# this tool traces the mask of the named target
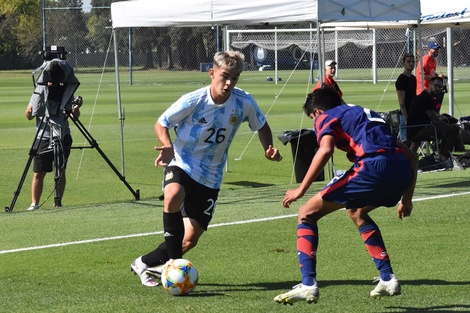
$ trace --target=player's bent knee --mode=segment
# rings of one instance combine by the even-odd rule
[[[198,241],[196,240],[184,240],[182,244],[183,253],[185,253],[193,248],[197,245]]]

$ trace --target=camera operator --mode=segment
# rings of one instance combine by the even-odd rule
[[[32,186],[31,194],[32,200],[31,205],[27,208],[28,212],[40,208],[40,200],[43,190],[44,178],[47,172],[53,172],[53,165],[59,168],[60,177],[58,187],[59,201],[54,203],[54,207],[58,207],[62,206],[60,201],[64,193],[66,182],[65,170],[72,144],[72,139],[69,126],[68,118],[71,112],[77,119],[80,114],[80,108],[83,103],[82,97],[78,97],[74,100],[73,93],[79,85],[78,81],[74,76],[72,67],[64,61],[54,59],[48,63],[39,78],[38,82],[25,113],[27,119],[32,120],[35,116],[36,120],[37,139],[41,142],[37,145],[37,152],[34,158]],[[55,151],[59,151],[58,164],[54,164],[54,144],[60,147]]]

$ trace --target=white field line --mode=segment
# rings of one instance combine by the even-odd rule
[[[67,246],[81,244],[92,243],[104,241],[124,239],[136,237],[142,237],[146,236],[162,234],[164,231],[153,232],[136,234],[125,235],[92,239],[76,241],[61,243],[38,246],[29,247],[6,250],[0,250],[0,254],[4,254],[27,251],[37,250],[50,248]],[[234,225],[253,223],[268,221],[287,218],[293,217],[297,216],[297,212],[296,214],[292,214],[279,216],[269,217],[249,220],[221,223],[208,226],[210,227],[218,227]],[[414,199],[414,202],[431,200],[436,199],[452,197],[465,195],[470,194],[470,192],[461,192],[463,193],[458,193],[442,195],[428,197],[424,198]]]

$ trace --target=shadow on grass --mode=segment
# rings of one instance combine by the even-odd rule
[[[42,205],[39,209],[32,212],[31,211],[27,211],[22,208],[17,209],[16,206],[14,211],[10,212],[4,212],[7,214],[39,214],[37,213],[46,214],[53,214],[62,213],[68,211],[80,210],[87,209],[98,209],[103,208],[108,209],[115,204],[121,205],[124,204],[131,206],[152,207],[159,208],[163,208],[163,201],[156,199],[154,200],[133,200],[126,202],[119,202],[115,203],[113,202],[105,203],[91,204],[76,206],[69,206],[65,205],[61,207],[57,208],[50,207],[46,204]]]
[[[446,179],[442,179],[438,182],[434,181],[420,182],[418,177],[418,184],[420,184],[420,188],[419,192],[420,196],[435,196],[437,191],[443,191],[448,190],[447,193],[454,193],[456,194],[466,192],[470,189],[470,181],[463,179],[457,181],[451,178]],[[442,192],[440,193],[445,194],[446,192]]]
[[[298,281],[256,283],[234,284],[199,283],[199,286],[217,287],[218,290],[222,291],[234,291],[238,290],[242,291],[263,289],[268,290],[283,290],[291,288],[300,282],[300,277]],[[470,281],[457,281],[459,282],[440,280],[400,280],[401,286],[408,286],[406,285],[417,286],[423,285],[430,286],[470,286]],[[365,285],[373,287],[377,284],[371,280],[326,280],[318,281],[319,288],[331,286],[344,286],[348,285],[355,286],[360,286]]]
[[[246,181],[236,181],[232,182],[227,182],[224,184],[230,185],[234,185],[243,187],[247,187],[258,188],[265,187],[274,186],[274,184],[268,184],[256,182]]]
[[[200,283],[199,286],[204,287],[216,287],[218,291],[216,292],[210,291],[206,292],[200,288],[188,296],[198,297],[219,296],[224,295],[228,292],[240,291],[245,292],[251,290],[255,291],[261,289],[274,291],[279,290],[285,291],[295,285],[299,283],[299,281],[292,281],[288,282],[263,283],[229,284]],[[456,304],[454,305],[446,305],[423,307],[389,306],[386,312],[408,313],[417,312],[436,312],[440,313],[461,312],[470,312],[470,305],[460,304]],[[440,280],[400,280],[402,286],[410,285],[415,286],[423,285],[434,286],[466,286],[470,285],[470,281],[459,281],[459,282]],[[371,282],[373,280],[328,280],[319,282],[318,283],[320,288],[329,286],[348,285],[358,286],[367,285],[372,287],[376,284]]]
[[[386,309],[394,310],[392,312],[402,313],[425,312],[451,313],[452,312],[470,312],[470,305],[461,305],[455,304],[457,305],[437,306],[431,306],[422,308],[406,307],[386,307]]]
[[[434,185],[437,187],[446,188],[456,189],[454,188],[466,188],[470,187],[470,181],[457,181],[459,182],[455,182],[444,184],[438,184]]]

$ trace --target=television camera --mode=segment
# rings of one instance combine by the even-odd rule
[[[44,61],[49,61],[55,59],[66,60],[66,57],[67,53],[64,47],[59,46],[55,45],[51,45],[40,52],[42,55]]]

